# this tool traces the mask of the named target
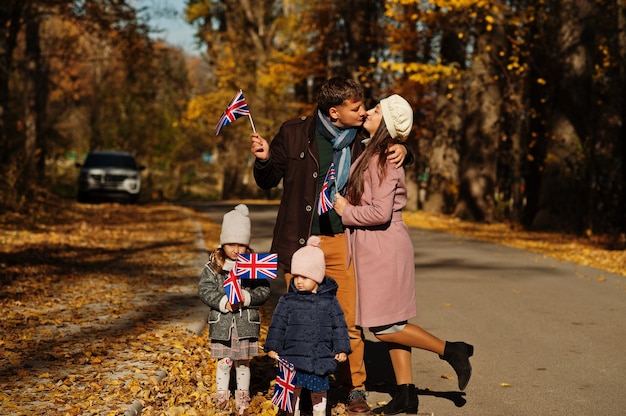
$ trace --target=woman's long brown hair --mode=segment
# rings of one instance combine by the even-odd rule
[[[396,139],[392,139],[389,133],[384,120],[381,117],[381,123],[364,150],[363,155],[357,163],[353,171],[350,175],[347,185],[346,198],[351,205],[358,205],[362,196],[364,188],[364,180],[365,172],[370,160],[374,155],[378,155],[378,174],[381,181],[385,178],[387,166],[387,148],[393,144],[400,142]]]

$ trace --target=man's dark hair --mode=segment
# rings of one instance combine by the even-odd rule
[[[329,116],[329,111],[331,107],[335,107],[343,104],[345,100],[362,101],[364,100],[364,91],[361,85],[349,78],[343,77],[333,77],[328,80],[321,86],[318,98],[318,106],[319,108],[325,116]]]

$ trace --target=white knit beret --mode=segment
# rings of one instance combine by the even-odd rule
[[[413,122],[413,110],[410,104],[402,96],[395,94],[381,100],[380,103],[384,120],[387,128],[392,138],[405,138],[409,135]]]
[[[220,240],[220,245],[229,244],[243,244],[249,247],[251,235],[251,224],[249,216],[249,208],[243,204],[238,204],[235,208],[224,215],[222,225]]]
[[[309,278],[315,281],[319,284],[324,280],[326,265],[323,251],[319,248],[321,240],[318,236],[310,236],[306,245],[295,252],[292,258],[291,269],[292,275],[297,275]]]

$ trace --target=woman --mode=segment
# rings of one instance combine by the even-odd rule
[[[345,199],[336,193],[334,209],[341,215],[343,224],[350,230],[349,251],[354,262],[357,285],[357,325],[370,329],[378,339],[387,343],[398,386],[397,392],[389,403],[374,410],[374,412],[392,415],[400,413],[417,413],[418,399],[413,381],[411,363],[411,348],[419,348],[437,353],[453,367],[458,377],[459,389],[464,390],[471,376],[469,357],[473,355],[473,346],[462,342],[445,342],[407,320],[417,315],[415,293],[414,252],[406,224],[402,220],[402,209],[406,204],[407,197],[404,170],[395,168],[386,161],[385,155],[389,146],[405,139],[411,130],[413,119],[413,111],[409,103],[397,94],[384,99],[374,108],[368,111],[363,127],[369,135],[365,151],[351,166]],[[380,255],[393,248],[393,254],[380,261]]]

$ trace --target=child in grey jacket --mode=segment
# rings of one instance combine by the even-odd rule
[[[251,253],[250,242],[250,227],[249,210],[246,205],[240,204],[224,215],[220,240],[220,246],[209,254],[209,261],[202,271],[199,284],[199,295],[202,301],[211,308],[209,318],[209,336],[211,343],[211,355],[218,360],[216,374],[216,387],[217,409],[226,410],[230,403],[230,393],[229,386],[231,369],[234,364],[236,375],[235,407],[238,415],[247,415],[250,401],[250,358],[259,355],[260,316],[258,308],[266,302],[270,295],[270,285],[267,279],[240,279],[243,302],[235,304],[230,304],[223,285],[234,265],[238,254]]]

